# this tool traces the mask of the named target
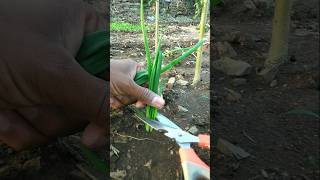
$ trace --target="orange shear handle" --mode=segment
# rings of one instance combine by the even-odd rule
[[[181,164],[183,169],[184,179],[187,180],[195,180],[201,177],[205,178],[210,179],[210,170],[209,166],[204,163],[198,156],[192,148],[180,148],[179,151],[180,156],[181,160]]]
[[[208,135],[203,134],[199,134],[198,137],[199,137],[199,141],[198,146],[202,148],[210,149],[210,136]]]

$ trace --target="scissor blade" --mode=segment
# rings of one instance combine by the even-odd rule
[[[169,127],[173,127],[172,128],[183,130],[181,128],[169,119],[160,113],[158,111],[156,119],[161,123]]]
[[[180,143],[184,143],[199,142],[199,138],[183,130],[178,126],[162,114],[158,113],[156,120],[151,120],[145,117],[145,115],[144,111],[133,107],[131,109],[135,111],[135,116],[137,117],[146,124],[158,131],[165,131],[165,135],[170,138],[175,139],[176,142],[180,144]]]
[[[131,108],[135,113],[136,116],[145,123],[153,128],[157,130],[165,130],[165,127],[168,127],[174,129],[181,129],[181,128],[164,116],[159,113],[157,113],[157,115],[156,120],[152,120],[146,117],[145,115],[145,111],[141,109],[138,109],[134,107],[131,107]]]

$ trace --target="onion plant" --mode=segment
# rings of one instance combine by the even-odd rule
[[[151,60],[151,54],[149,46],[149,42],[147,32],[145,25],[144,16],[144,5],[143,0],[141,0],[140,5],[140,18],[141,26],[143,37],[145,50],[146,54],[147,70],[138,72],[135,77],[135,82],[139,85],[143,85],[148,83],[149,89],[154,92],[158,94],[163,93],[159,89],[159,85],[160,75],[165,72],[173,68],[177,64],[194,52],[203,45],[204,39],[199,40],[194,46],[190,48],[180,56],[170,62],[166,65],[162,67],[162,61],[163,63],[164,56],[161,50],[161,41],[159,37],[158,28],[159,22],[156,22],[156,31],[155,35],[156,41],[156,50],[153,62]],[[146,117],[154,120],[157,114],[157,110],[155,107],[147,106],[146,109]],[[156,13],[156,20],[159,21],[159,13]],[[146,126],[146,130],[149,131],[151,130],[149,126]],[[159,9],[159,5],[155,7]],[[157,9],[156,12],[160,12]]]

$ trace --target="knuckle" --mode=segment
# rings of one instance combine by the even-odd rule
[[[149,90],[147,88],[143,88],[141,95],[140,94],[140,99],[144,99],[143,100],[147,99],[150,95],[151,94]]]

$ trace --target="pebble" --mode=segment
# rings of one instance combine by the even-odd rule
[[[277,80],[273,80],[270,84],[270,87],[274,87],[277,86]]]
[[[188,131],[193,134],[197,134],[199,130],[198,129],[196,126],[192,126]]]
[[[189,84],[189,82],[181,79],[179,79],[178,81],[177,79],[177,84],[182,85],[180,86],[185,86]]]
[[[187,110],[185,107],[178,105],[178,110],[181,112],[188,112],[188,108]]]
[[[217,70],[222,72],[228,75],[235,76],[242,76],[247,75],[251,73],[252,67],[251,65],[243,61],[237,60],[232,59],[227,57],[225,57],[218,60],[212,62],[212,67]]]
[[[168,90],[172,89],[174,84],[176,80],[175,77],[170,77],[167,84],[167,88]]]
[[[116,169],[118,170],[114,172],[110,172],[110,177],[114,179],[122,179],[126,177],[127,175],[127,174],[125,170],[120,170]]]
[[[248,10],[255,10],[256,8],[255,4],[250,0],[245,0],[243,4],[244,4],[244,7]]]
[[[151,169],[152,160],[149,160],[144,166],[150,169]]]

